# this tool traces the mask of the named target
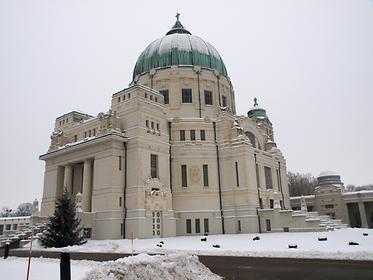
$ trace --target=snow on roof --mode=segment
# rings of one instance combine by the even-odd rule
[[[339,174],[337,172],[329,170],[324,170],[326,171],[322,171],[319,175],[318,177],[333,176],[339,176]]]
[[[30,216],[13,216],[9,217],[2,217],[1,216],[0,221],[13,220],[28,220],[32,217]]]

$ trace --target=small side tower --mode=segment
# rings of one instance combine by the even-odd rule
[[[276,143],[274,141],[273,127],[272,124],[267,115],[266,110],[258,105],[258,100],[256,97],[253,99],[254,103],[253,107],[249,110],[247,114],[249,118],[255,120],[257,128],[261,130],[262,131],[262,135],[265,136],[266,140],[265,145],[265,150],[270,150],[277,147]]]

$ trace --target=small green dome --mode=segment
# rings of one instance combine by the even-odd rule
[[[248,116],[249,118],[253,117],[260,118],[268,118],[266,114],[266,110],[260,107],[257,102],[257,98],[254,98],[254,105],[248,112]]]
[[[133,73],[133,79],[136,75],[148,72],[152,69],[161,68],[173,65],[199,66],[216,70],[222,75],[227,77],[228,76],[226,68],[222,59],[216,49],[210,44],[199,37],[193,35],[187,30],[184,27],[179,20],[179,14],[177,14],[177,20],[175,24],[165,36],[152,42],[142,53],[137,60]]]

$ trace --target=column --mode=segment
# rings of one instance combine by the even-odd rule
[[[361,223],[362,228],[368,228],[368,225],[366,213],[364,205],[364,202],[363,201],[359,201],[358,203],[360,215],[361,221],[362,225]]]
[[[67,165],[65,166],[64,179],[63,188],[66,188],[66,191],[71,194],[72,192],[72,167],[71,165]]]
[[[91,210],[92,187],[92,160],[89,159],[84,161],[83,177],[82,206],[83,212],[90,212]]]

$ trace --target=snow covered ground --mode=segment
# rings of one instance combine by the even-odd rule
[[[285,233],[247,234],[212,235],[207,237],[207,242],[201,242],[201,236],[173,237],[168,238],[146,239],[133,240],[133,253],[174,253],[181,252],[189,254],[208,255],[254,256],[263,257],[317,258],[330,259],[373,260],[373,229],[357,229],[347,228],[328,232],[307,232]],[[69,247],[69,251],[82,252],[107,252],[128,253],[132,252],[131,240],[90,240],[82,246],[73,246]],[[35,243],[34,250],[61,250],[52,248],[46,249]],[[288,246],[296,243],[298,249],[289,249]],[[254,236],[259,236],[261,240],[253,241]],[[220,248],[213,248],[214,243],[220,245]],[[325,241],[318,241],[319,237],[328,239]],[[354,242],[360,245],[349,245],[349,242]],[[163,241],[162,247],[158,247],[160,241]],[[363,233],[368,233],[368,236],[364,236]]]
[[[30,273],[30,279],[44,280],[55,279],[60,279],[60,263],[59,259],[37,258],[32,258]],[[5,260],[1,258],[0,261],[0,265],[1,279],[11,280],[26,279],[27,270],[28,262],[27,258],[10,257]],[[82,279],[88,271],[89,271],[99,263],[91,261],[76,261],[72,260],[71,263],[71,271],[72,279]]]
[[[161,279],[170,280],[183,280],[187,279],[204,280],[220,280],[221,277],[213,273],[201,263],[199,261],[197,256],[193,256],[181,254],[174,254],[163,256],[158,255],[154,256],[150,256],[145,254],[141,254],[133,257],[122,258],[115,261],[103,262],[102,263],[90,261],[71,261],[71,277],[75,280],[114,280],[118,279],[135,280]],[[30,279],[44,280],[59,279],[60,268],[58,259],[37,258],[33,258],[31,264]],[[9,257],[5,260],[0,258],[0,265],[1,279],[11,280],[26,279],[28,259],[24,258]]]

